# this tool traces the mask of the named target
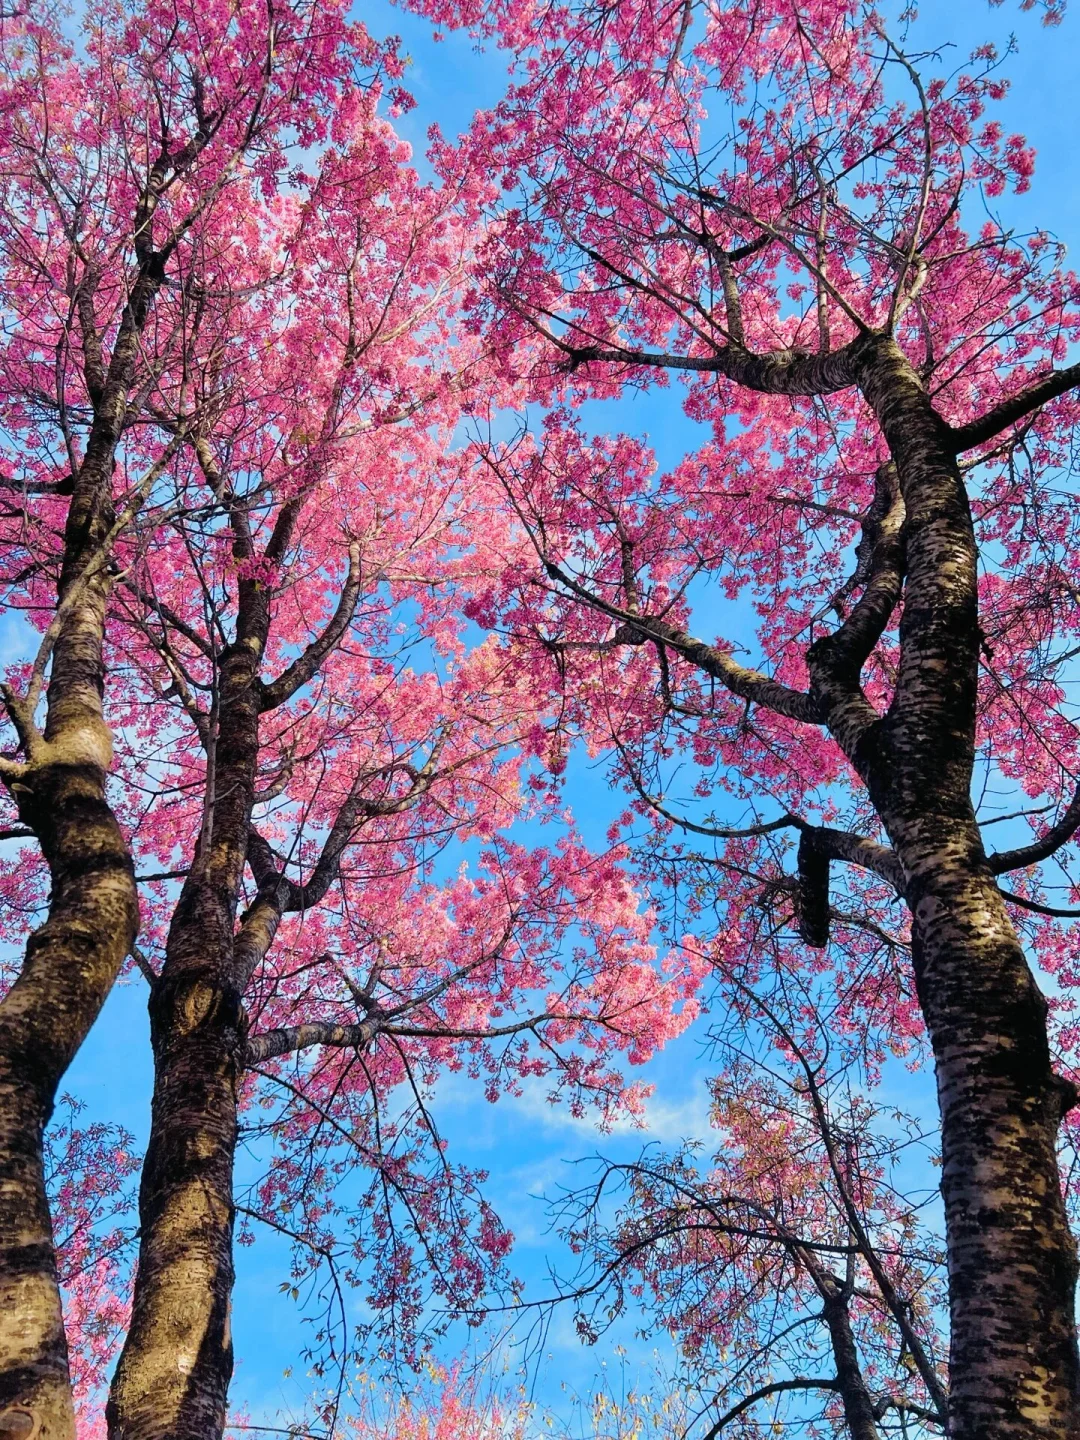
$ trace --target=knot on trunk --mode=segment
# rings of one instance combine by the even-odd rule
[[[29,1440],[37,1432],[38,1424],[36,1417],[28,1410],[20,1408],[13,1408],[0,1411],[0,1440]]]
[[[160,976],[149,1005],[153,1026],[163,1037],[191,1038],[197,1036],[233,1037],[233,1043],[241,1042],[246,1034],[247,1016],[237,989],[211,967],[204,967],[199,973],[184,973],[170,982],[164,973]]]

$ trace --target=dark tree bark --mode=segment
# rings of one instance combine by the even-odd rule
[[[913,925],[913,956],[919,999],[934,1051],[942,1131],[942,1184],[949,1263],[951,1312],[949,1434],[959,1440],[1047,1440],[1080,1435],[1080,1376],[1075,1325],[1076,1248],[1062,1201],[1055,1143],[1068,1089],[1053,1072],[1047,1038],[1046,1009],[990,869],[971,801],[979,646],[976,539],[951,429],[937,415],[919,377],[890,337],[867,334],[847,347],[853,377],[877,417],[895,468],[899,492],[877,529],[868,583],[846,622],[810,649],[811,691],[830,730],[864,780],[898,860]],[[894,697],[885,716],[878,716],[860,691],[859,674],[903,594],[900,661]]]
[[[137,911],[133,868],[122,834],[104,798],[104,769],[88,760],[50,761],[31,776],[19,797],[22,816],[40,838],[52,873],[53,891],[48,920],[29,940],[23,972],[0,1008],[0,1362],[0,1434],[9,1409],[29,1413],[42,1436],[74,1435],[67,1358],[43,1168],[43,1138],[60,1080],[92,1024],[136,935]]]
[[[1074,1312],[1077,1260],[1061,1194],[1055,1147],[1066,1090],[1050,1064],[1045,1007],[987,861],[971,800],[979,645],[976,541],[952,432],[936,413],[918,376],[891,339],[870,335],[852,346],[855,378],[878,420],[897,472],[903,530],[879,534],[871,578],[847,622],[810,649],[812,692],[820,697],[826,723],[863,778],[898,859],[913,925],[913,957],[919,997],[934,1052],[942,1131],[942,1184],[949,1263],[951,1312],[949,1434],[967,1440],[1039,1440],[1080,1434],[1080,1378]],[[894,696],[886,716],[878,717],[861,694],[859,673],[901,596],[900,665]]]
[[[950,1435],[1015,1440],[1080,1435],[1080,1378],[1074,1313],[1077,1258],[1062,1199],[1055,1147],[1066,1091],[1050,1064],[1045,1007],[991,872],[971,803],[978,654],[977,549],[968,501],[948,428],[937,416],[918,377],[892,342],[881,340],[869,348],[858,379],[881,425],[896,466],[906,512],[906,569],[900,667],[894,700],[880,725],[871,725],[852,750],[902,867],[913,924],[913,955],[919,998],[934,1050],[942,1130],[942,1182],[950,1276]]]

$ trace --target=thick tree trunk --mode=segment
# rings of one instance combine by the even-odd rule
[[[34,1432],[51,1437],[71,1436],[74,1428],[67,1355],[50,1219],[45,1195],[42,1162],[42,1139],[46,1113],[32,1085],[14,1084],[7,1075],[0,1084],[0,1142],[4,1152],[0,1170],[0,1240],[4,1250],[0,1266],[0,1345],[3,1355],[3,1373],[0,1379],[0,1435],[17,1440]]]
[[[942,1130],[942,1186],[948,1241],[951,1325],[950,1435],[991,1440],[1039,1440],[1080,1435],[1080,1382],[1074,1313],[1077,1258],[1062,1199],[1055,1147],[1064,1088],[1052,1071],[1046,1032],[1046,1005],[1031,975],[996,886],[979,852],[977,828],[953,817],[925,819],[905,847],[911,859],[908,894],[914,918],[914,959],[920,1000],[934,1049]]]
[[[0,1007],[0,1436],[6,1423],[14,1437],[26,1422],[6,1414],[12,1409],[31,1414],[42,1437],[72,1436],[73,1416],[52,1233],[44,1187],[42,1135],[52,1111],[57,1086],[98,1013],[136,934],[137,906],[131,861],[121,832],[103,798],[104,774],[92,765],[51,765],[29,776],[18,794],[23,818],[35,826],[51,864],[54,890],[47,922],[29,938],[23,971]]]
[[[233,1363],[229,1315],[233,1277],[233,1170],[243,1043],[242,983],[234,974],[234,924],[246,853],[258,749],[257,672],[265,629],[265,608],[259,604],[254,637],[231,647],[222,658],[220,723],[208,781],[207,826],[172,920],[163,969],[150,1001],[155,1070],[151,1133],[140,1189],[140,1247],[131,1324],[112,1385],[107,1416],[111,1440],[209,1440],[222,1434]]]
[[[1076,1250],[1062,1200],[1055,1147],[1065,1088],[1052,1071],[1045,1023],[1046,1009],[989,869],[971,804],[978,655],[977,554],[969,507],[950,438],[909,366],[891,340],[871,346],[859,379],[879,419],[897,467],[905,508],[907,578],[901,627],[901,658],[895,696],[884,720],[869,727],[854,755],[903,868],[913,921],[914,961],[920,1000],[935,1055],[943,1147],[942,1182],[949,1262],[951,1322],[949,1434],[956,1440],[1056,1440],[1080,1436],[1080,1378],[1075,1329]]]
[[[44,1185],[43,1138],[60,1081],[97,1016],[137,934],[138,904],[132,861],[123,834],[105,798],[106,775],[112,760],[111,736],[104,720],[102,648],[109,580],[104,561],[113,515],[111,497],[112,458],[123,415],[123,391],[118,381],[111,407],[96,420],[68,511],[45,730],[36,729],[32,705],[5,691],[5,705],[19,732],[25,763],[6,762],[4,777],[23,819],[40,843],[53,882],[48,919],[28,940],[23,970],[0,1006],[0,1436],[30,1435],[67,1440],[75,1433],[54,1246]]]
[[[208,1437],[222,1434],[233,1361],[229,1317],[232,1284],[233,1164],[236,1139],[241,1016],[240,1000],[222,981],[214,956],[215,916],[198,907],[185,924],[174,929],[175,942],[150,1006],[156,1071],[151,1134],[140,1190],[141,1241],[132,1321],[112,1387],[108,1411],[110,1435],[135,1440],[145,1437]],[[199,910],[206,928],[199,934]]]

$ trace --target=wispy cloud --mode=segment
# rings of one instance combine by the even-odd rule
[[[619,1116],[607,1132],[601,1131],[593,1114],[573,1115],[565,1103],[552,1103],[542,1082],[528,1085],[520,1097],[510,1097],[499,1102],[530,1123],[540,1123],[547,1132],[589,1136],[599,1140],[606,1135],[638,1137],[643,1141],[656,1141],[664,1145],[672,1145],[684,1139],[707,1137],[710,1131],[708,1094],[705,1083],[706,1070],[691,1076],[689,1093],[679,1097],[655,1094],[647,1100],[640,1124],[626,1114]]]

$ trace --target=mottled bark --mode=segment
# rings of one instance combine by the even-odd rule
[[[150,1006],[156,1071],[151,1134],[140,1189],[141,1240],[132,1320],[112,1387],[108,1409],[109,1433],[118,1437],[220,1435],[233,1362],[229,1318],[232,1283],[233,1165],[237,1131],[237,1093],[242,1027],[241,1003],[214,963],[230,937],[219,929],[219,907],[201,886],[182,923],[173,925],[166,965]]]
[[[949,429],[936,415],[919,380],[893,342],[882,339],[866,354],[859,377],[897,466],[905,508],[906,579],[897,688],[887,715],[859,738],[852,757],[863,774],[906,877],[906,894],[913,918],[913,956],[919,997],[934,1050],[942,1132],[942,1184],[948,1248],[951,1314],[949,1432],[957,1440],[1037,1440],[1080,1435],[1080,1378],[1074,1318],[1076,1251],[1062,1202],[1055,1148],[1064,1091],[1050,1064],[1045,1006],[1010,922],[984,852],[971,801],[978,652],[977,553],[971,517]]]
[[[234,923],[247,846],[258,751],[258,668],[266,633],[265,599],[246,581],[241,602],[241,638],[225,653],[220,668],[219,725],[208,778],[207,822],[172,920],[162,971],[149,1001],[155,1072],[150,1138],[140,1185],[140,1245],[131,1323],[112,1385],[107,1413],[110,1436],[130,1440],[218,1436],[223,1432],[233,1361],[229,1316],[233,1277],[233,1173],[244,1028],[241,988],[234,973]]]
[[[1046,1035],[1046,1005],[1028,969],[998,891],[979,854],[977,828],[934,817],[917,828],[904,849],[923,853],[907,892],[914,916],[913,953],[919,995],[934,1048],[942,1129],[942,1190],[947,1226],[951,1322],[950,1369],[950,1434],[959,1437],[1054,1437],[1080,1434],[1074,1302],[1077,1252],[1065,1216],[1054,1150],[1064,1092],[1052,1071]]]
[[[96,1017],[136,933],[137,909],[132,864],[119,828],[103,798],[104,774],[96,765],[52,761],[27,774],[18,791],[21,814],[41,840],[52,873],[53,891],[48,920],[28,941],[24,968],[0,1009],[0,1435],[8,1406],[31,1413],[43,1437],[73,1436],[74,1425],[52,1235],[44,1186],[42,1135],[51,1113],[57,1086]]]

